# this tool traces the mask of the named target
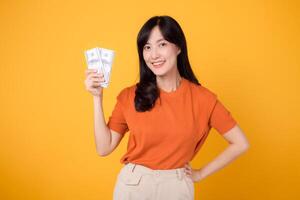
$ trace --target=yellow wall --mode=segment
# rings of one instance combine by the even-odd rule
[[[166,0],[139,1],[130,0],[117,2],[109,1],[59,1],[7,0],[0,3],[0,60],[0,99],[0,199],[44,199],[74,200],[79,199],[111,199],[116,178],[121,166],[119,160],[125,152],[128,139],[128,133],[119,146],[109,157],[98,157],[95,150],[93,130],[93,105],[92,96],[85,90],[84,83],[86,66],[83,51],[96,46],[114,49],[116,54],[109,88],[104,90],[104,106],[106,120],[111,113],[118,93],[122,88],[134,84],[138,77],[138,60],[136,46],[136,36],[142,24],[151,16],[165,14],[173,16],[181,25],[186,35],[191,64],[201,83],[216,93],[239,123],[252,145],[248,152],[226,167],[196,185],[196,199],[208,200],[299,199],[300,171],[299,149],[300,131],[300,108],[299,104],[300,66],[299,52],[300,18],[298,1],[264,1],[260,0],[242,1],[236,0],[212,1]],[[199,168],[211,160],[227,146],[226,141],[213,129],[205,144],[191,164],[195,168]]]

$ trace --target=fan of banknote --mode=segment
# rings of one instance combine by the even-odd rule
[[[107,88],[109,84],[111,69],[112,69],[112,65],[114,58],[115,54],[113,50],[102,48],[97,47],[85,51],[85,56],[88,67],[88,69],[95,69],[99,70],[96,72],[100,73],[101,72],[104,76],[105,81],[100,84],[101,86]]]

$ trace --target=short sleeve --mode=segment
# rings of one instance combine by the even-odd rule
[[[209,120],[209,125],[214,128],[222,135],[224,134],[232,128],[237,124],[236,120],[235,120],[228,109],[217,99],[215,99],[213,107]]]
[[[124,94],[125,90],[124,90],[120,92],[120,93],[117,97],[117,101],[110,117],[107,123],[107,126],[111,129],[123,135],[128,131],[128,126],[125,118],[124,111],[124,106],[123,108],[124,102]]]

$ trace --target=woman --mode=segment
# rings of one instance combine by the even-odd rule
[[[140,70],[140,79],[138,83],[122,90],[117,97],[117,103],[106,125],[103,115],[102,104],[102,90],[100,83],[104,81],[103,75],[90,70],[86,72],[87,78],[85,82],[87,90],[94,95],[95,129],[95,138],[97,151],[101,157],[108,155],[116,148],[126,132],[130,130],[127,152],[121,159],[121,163],[125,164],[119,174],[114,190],[114,200],[170,199],[174,200],[185,199],[194,199],[194,183],[202,180],[226,165],[248,149],[249,145],[243,133],[230,113],[218,99],[216,94],[200,84],[194,74],[189,63],[185,36],[179,24],[172,18],[168,16],[156,16],[149,19],[142,27],[138,34],[137,41]],[[194,169],[188,164],[195,156],[207,137],[212,126],[228,141],[229,146],[216,158],[201,169]]]

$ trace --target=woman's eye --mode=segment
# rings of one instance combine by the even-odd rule
[[[168,44],[164,42],[159,45],[161,46],[166,46]]]
[[[151,48],[148,46],[144,46],[144,50],[149,50]]]

